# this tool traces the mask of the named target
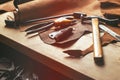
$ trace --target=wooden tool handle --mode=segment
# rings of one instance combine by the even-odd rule
[[[94,50],[94,58],[98,58],[96,59],[101,58],[103,57],[103,53],[101,45],[100,36],[99,27],[99,23],[98,18],[92,18],[92,22],[93,32],[93,36]]]

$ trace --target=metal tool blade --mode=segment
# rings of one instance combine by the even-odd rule
[[[38,32],[42,30],[48,29],[48,28],[52,27],[54,23],[51,23],[47,25],[33,30],[25,31],[27,32],[26,36],[27,35]]]
[[[54,39],[57,34],[61,33],[61,31],[55,31],[57,32],[53,32],[49,34],[49,37],[53,39]]]
[[[103,24],[99,24],[99,26],[100,28],[108,33],[119,41],[120,41],[120,35],[115,32],[112,30],[108,28],[104,25]]]

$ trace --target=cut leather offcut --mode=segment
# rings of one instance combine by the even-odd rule
[[[101,2],[101,11],[106,18],[111,18],[109,19],[118,18],[120,19],[120,0],[100,0]]]
[[[99,1],[93,0],[79,0],[75,1],[77,0],[72,1],[64,0],[56,0],[58,1],[54,0],[35,0],[22,4],[18,5],[20,13],[20,19],[21,23],[26,21],[29,20],[33,19],[46,17],[55,15],[66,14],[70,13],[79,12],[87,13],[89,15],[101,15],[99,6],[99,4],[100,6]],[[16,15],[18,15],[18,13],[16,13],[15,18],[16,17],[17,17]]]
[[[44,32],[40,33],[39,32],[40,37],[43,41],[44,42],[48,44],[54,44],[55,43],[62,44],[75,40],[79,39],[86,31],[89,32],[93,31],[92,30],[92,29],[91,25],[85,24],[81,24],[81,22],[80,22],[76,24],[68,27],[66,28],[74,28],[74,30],[72,31],[73,35],[72,33],[69,37],[65,38],[64,36],[62,41],[56,41],[55,39],[51,39],[49,36],[49,34],[55,31],[56,30],[50,29]],[[65,35],[67,34],[63,34],[63,36]]]
[[[13,3],[14,0],[0,0],[0,12],[4,12],[2,11],[7,12],[11,12],[15,10],[15,7]],[[17,4],[20,4],[31,1],[32,0],[18,0],[20,2]],[[16,1],[17,1],[17,0],[16,0]]]
[[[93,50],[93,43],[91,46],[84,50],[67,50],[62,52],[69,54],[71,56],[77,57],[84,56],[91,52],[93,52],[94,48]],[[105,46],[111,43],[115,43],[118,41],[116,39],[106,32],[105,33],[101,38],[102,47],[103,46]],[[106,26],[115,32],[120,35],[120,28],[118,27],[116,27]]]

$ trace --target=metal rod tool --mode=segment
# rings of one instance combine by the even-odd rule
[[[120,35],[108,28],[104,25],[102,24],[100,24],[99,27],[103,30],[110,34],[112,36],[118,40],[116,41],[120,41]]]

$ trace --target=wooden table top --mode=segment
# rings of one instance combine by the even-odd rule
[[[86,56],[78,58],[70,58],[66,53],[65,55],[62,51],[69,49],[81,49],[83,50],[90,46],[92,43],[92,38],[91,34],[86,35],[82,37],[78,40],[71,46],[64,48],[59,47],[51,45],[45,44],[38,36],[31,38],[26,37],[24,32],[22,32],[18,29],[8,28],[5,27],[4,19],[5,20],[7,15],[12,13],[8,13],[0,15],[0,42],[2,42],[15,49],[26,55],[35,60],[38,61],[43,64],[54,70],[55,70],[64,75],[74,80],[81,80],[79,79],[88,80],[94,79],[99,80],[119,80],[120,72],[120,42],[118,42],[114,44],[110,44],[104,47],[103,46],[104,58],[105,63],[103,66],[99,66],[94,63],[93,54],[93,52],[86,55]]]

